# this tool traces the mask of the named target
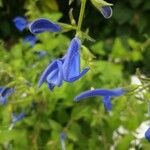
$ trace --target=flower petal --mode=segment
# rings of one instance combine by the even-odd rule
[[[15,123],[21,120],[25,117],[25,113],[21,112],[23,113],[21,113],[17,116],[15,112],[12,114],[12,122]]]
[[[5,105],[7,101],[6,95],[5,97],[1,96],[0,99],[0,103],[3,105]]]
[[[31,47],[34,46],[37,40],[38,39],[34,36],[32,35],[28,35],[24,38],[23,42],[25,43],[29,43]]]
[[[23,17],[15,17],[13,20],[14,23],[16,27],[19,31],[23,31],[27,26],[27,20]]]
[[[107,19],[111,17],[113,13],[112,8],[109,6],[104,6],[100,8],[100,10],[103,16]]]
[[[57,68],[57,62],[55,59],[53,62],[52,60],[52,64],[51,62],[46,69],[45,69],[40,78],[38,83],[38,87],[40,87],[43,83],[44,82],[45,82],[47,77],[49,73]]]
[[[31,33],[36,34],[41,33],[47,31],[53,32],[57,32],[61,31],[61,27],[58,25],[47,19],[41,18],[39,19],[38,19],[30,23],[29,26],[28,26]]]
[[[109,96],[105,96],[103,100],[104,106],[106,110],[107,111],[113,110],[112,109],[111,97]]]
[[[73,82],[79,79],[86,74],[89,70],[89,68],[84,68],[86,69],[83,69],[81,73],[77,76],[72,78],[67,79],[66,81],[69,82]]]
[[[12,88],[6,87],[5,89],[4,87],[1,93],[1,96],[4,97],[6,97],[10,95],[14,92],[14,89]]]
[[[48,87],[52,92],[53,90],[55,86],[56,85],[51,84],[53,83],[48,83]]]
[[[13,88],[5,87],[6,88],[1,88],[0,94],[1,94],[0,98],[0,102],[2,105],[6,104],[7,100],[7,96],[11,95],[14,91],[14,89]]]
[[[67,51],[67,52],[64,63],[63,64],[63,69],[64,79],[66,80],[70,78],[72,78],[78,76],[79,76],[80,72],[80,47],[81,43],[80,39],[76,38],[74,38],[71,42]]]
[[[100,96],[120,96],[124,94],[126,92],[121,88],[119,88],[117,89],[110,90],[106,89],[101,89],[89,90],[82,93],[78,96],[76,96],[74,100],[77,102],[81,100],[82,99],[89,98],[87,97]]]
[[[0,87],[0,95],[3,89],[3,87]]]
[[[147,131],[145,133],[145,137],[150,143],[150,126]]]

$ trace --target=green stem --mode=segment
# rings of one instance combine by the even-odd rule
[[[77,31],[76,32],[82,31],[81,30],[81,28],[84,15],[85,8],[86,2],[86,0],[81,0],[81,5],[79,17],[77,28]]]

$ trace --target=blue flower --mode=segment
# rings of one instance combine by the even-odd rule
[[[13,21],[16,27],[19,31],[23,31],[27,26],[28,28],[28,24],[29,24],[25,18],[23,17],[17,17],[13,19]],[[23,42],[25,43],[29,43],[31,47],[34,46],[37,40],[38,39],[34,36],[32,35],[28,35],[24,38]]]
[[[18,116],[15,111],[14,113],[13,111],[12,116],[12,122],[9,127],[9,130],[12,130],[18,121],[22,120],[25,116],[25,113],[23,112],[21,112]]]
[[[53,61],[50,63],[41,76],[39,81],[38,83],[38,87],[39,87],[46,81],[47,81],[49,89],[52,90],[56,86],[60,87],[62,85],[63,81],[69,82],[73,82],[81,78],[89,69],[90,68],[85,68],[81,73],[80,70],[80,45],[81,43],[79,39],[78,38],[74,38],[71,42],[69,46],[68,50],[66,54],[63,58],[57,59]]]
[[[80,52],[81,42],[79,38],[75,37],[76,38],[73,38],[71,42],[67,51],[63,65],[63,72],[64,80],[67,82],[73,82],[79,79],[84,75],[86,74],[89,69],[90,68],[86,68],[81,71],[83,72],[80,72]]]
[[[34,54],[38,56],[39,58],[43,57],[48,54],[46,51],[42,50],[37,50],[39,51],[34,51]]]
[[[23,113],[23,112],[18,115],[15,114],[17,113],[13,112],[12,117],[12,123],[14,124],[19,121],[23,119],[25,117],[25,113]]]
[[[51,62],[53,63],[50,63],[41,76],[39,81],[38,83],[38,87],[40,87],[43,83],[43,82],[47,81],[49,89],[52,90],[54,90],[52,89],[56,86],[60,87],[62,84],[63,80],[63,76],[62,65],[63,59],[57,59],[55,60]]]
[[[145,133],[145,137],[150,143],[150,126]]]
[[[23,17],[17,16],[19,17],[15,17],[13,20],[14,23],[16,27],[19,31],[23,31],[27,26],[28,23],[26,19]]]
[[[13,88],[5,87],[0,87],[0,102],[2,105],[6,104],[7,100],[7,97],[11,95],[14,91],[14,89]]]
[[[103,16],[107,19],[111,17],[113,13],[112,8],[109,6],[102,6],[104,7],[100,7],[100,10]]]
[[[113,110],[112,109],[111,97],[109,96],[104,96],[103,100],[104,106],[106,110],[107,111]]]
[[[125,90],[121,88],[117,88],[119,89],[114,89],[110,90],[106,89],[101,89],[89,90],[82,93],[74,98],[75,101],[78,102],[82,99],[88,98],[89,97],[98,96],[102,96],[104,97],[103,102],[106,110],[108,111],[112,109],[112,106],[110,98],[113,97],[115,97],[123,95],[125,92]]]
[[[32,48],[35,44],[37,40],[37,38],[33,35],[28,35],[24,38],[23,43],[29,43]]]
[[[65,144],[66,134],[63,132],[61,132],[60,137],[62,150],[65,150],[66,149]]]
[[[29,26],[28,26],[31,33],[36,34],[41,33],[47,31],[53,32],[57,32],[61,31],[61,27],[57,24],[56,24],[53,22],[47,19],[41,18],[39,19],[38,19],[30,23]]]

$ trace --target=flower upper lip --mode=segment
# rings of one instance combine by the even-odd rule
[[[111,89],[113,90],[107,89],[101,89],[89,90],[82,93],[74,98],[74,101],[78,102],[83,99],[90,97],[97,96],[103,96],[103,101],[106,111],[110,111],[112,109],[111,98],[111,97],[120,96],[124,94],[125,92],[125,90],[121,88],[116,88],[118,89]]]
[[[28,24],[28,27],[31,33],[36,34],[41,33],[47,31],[53,32],[57,32],[61,31],[61,27],[57,24],[47,19],[43,18],[38,18],[40,19],[37,19]]]
[[[80,52],[81,42],[79,38],[75,37],[71,42],[67,51],[65,60],[64,61],[63,66],[63,70],[64,80],[67,82],[75,82],[73,81],[77,80],[83,76],[89,69],[90,68],[85,68],[81,73],[80,70]]]
[[[125,91],[121,88],[117,88],[119,89],[111,89],[113,90],[107,89],[101,89],[89,90],[84,92],[77,96],[76,96],[74,100],[76,101],[80,101],[82,99],[89,98],[87,97],[100,96],[119,96],[123,95]]]

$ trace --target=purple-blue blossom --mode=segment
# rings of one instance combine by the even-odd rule
[[[71,42],[68,49],[66,54],[63,58],[57,59],[51,62],[42,74],[38,83],[38,87],[39,87],[46,81],[48,84],[49,89],[52,90],[56,86],[60,87],[62,85],[63,81],[70,82],[70,83],[75,81],[79,79],[86,74],[89,69],[90,68],[85,68],[81,73],[80,70],[80,47],[81,43],[79,38],[75,37]]]
[[[46,80],[48,85],[48,86],[51,91],[52,91],[55,86],[59,86],[57,87],[61,86],[61,85],[63,81],[63,77],[62,64],[63,60],[61,59],[57,59],[53,61],[52,61],[44,71],[42,74],[38,83],[38,87],[40,87]]]
[[[74,101],[78,102],[83,99],[85,99],[89,97],[99,96],[103,96],[104,99],[103,100],[104,105],[106,110],[108,111],[112,109],[112,106],[110,98],[112,97],[116,97],[121,96],[124,94],[125,94],[125,90],[121,88],[116,88],[118,89],[110,89],[112,90],[108,89],[101,89],[89,90],[82,93],[74,98]]]
[[[12,130],[16,124],[16,123],[20,121],[25,117],[25,113],[23,112],[22,112],[18,114],[15,113],[17,112],[13,112],[12,115],[12,119],[11,123],[9,127],[9,130]]]
[[[150,143],[150,126],[145,133],[145,137]]]
[[[4,87],[0,87],[0,102],[2,105],[6,104],[7,100],[7,97],[11,95],[13,92],[14,94],[14,88]]]
[[[112,109],[111,97],[109,96],[104,96],[103,101],[104,106],[106,110],[107,111],[111,111]]]
[[[90,68],[84,68],[81,72],[80,69],[80,65],[81,67],[80,60],[80,54],[81,42],[79,38],[75,37],[76,38],[73,38],[71,42],[67,51],[63,65],[63,76],[65,81],[68,82],[73,82],[79,79],[86,74],[89,69]]]
[[[24,17],[23,17],[17,16],[19,17],[15,17],[13,20],[13,22],[18,30],[22,32],[25,28],[27,28],[29,23],[28,22]],[[37,40],[37,38],[33,35],[29,35],[25,36],[25,37],[23,41],[23,43],[29,43],[29,44],[32,48],[35,44]]]
[[[23,17],[19,16],[17,18],[16,16],[13,20],[13,22],[18,30],[22,32],[27,26],[28,24],[27,20]]]
[[[104,6],[99,8],[101,9],[100,10],[102,14],[104,17],[105,18],[107,19],[111,17],[113,13],[112,8],[109,6]]]
[[[29,27],[30,32],[34,34],[37,34],[42,33],[46,31],[55,32],[60,32],[61,31],[61,27],[57,24],[49,20],[44,18],[39,18],[41,19],[37,19],[31,22],[28,27]]]
[[[33,35],[28,35],[24,38],[23,43],[28,43],[32,48],[34,46],[37,40],[37,38]]]
[[[21,113],[17,115],[16,112],[13,112],[12,117],[12,123],[14,124],[19,121],[23,119],[25,117],[25,113],[23,112],[21,112]]]
[[[60,136],[61,146],[62,150],[65,150],[66,149],[65,144],[66,134],[63,132],[61,132]]]

